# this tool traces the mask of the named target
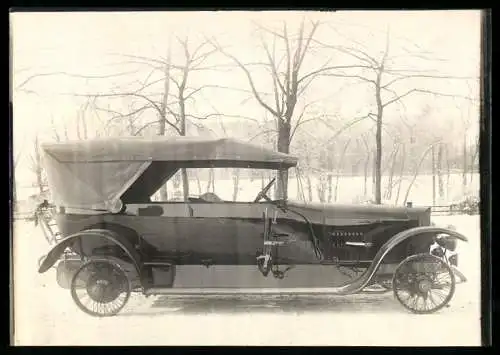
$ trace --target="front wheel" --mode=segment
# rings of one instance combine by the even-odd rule
[[[455,290],[455,276],[449,265],[441,259],[429,254],[418,254],[409,257],[401,262],[395,271],[392,283],[395,298],[407,309],[416,314],[427,314],[435,312],[446,306],[453,297]]]
[[[128,301],[131,293],[131,286],[130,281],[123,269],[116,263],[106,260],[91,260],[85,263],[77,270],[72,279],[71,284],[71,294],[74,301],[79,308],[84,312],[92,316],[101,317],[113,316],[120,312]]]

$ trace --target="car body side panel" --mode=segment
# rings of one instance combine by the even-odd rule
[[[94,226],[103,224],[123,226],[136,232],[139,237],[134,243],[137,248],[145,252],[145,259],[167,259],[178,265],[255,265],[257,252],[263,249],[263,215],[267,208],[269,217],[273,219],[273,228],[274,232],[283,234],[282,240],[286,240],[286,244],[277,248],[279,252],[275,256],[279,263],[300,265],[339,262],[365,264],[369,263],[382,245],[394,235],[406,229],[418,226],[418,215],[410,220],[404,209],[399,208],[397,214],[391,220],[390,209],[360,208],[357,214],[346,208],[325,210],[294,207],[294,211],[285,212],[273,205],[264,203],[152,203],[128,205],[123,214],[78,215],[60,214],[58,218],[63,234],[68,235]],[[408,243],[402,243],[388,257],[389,262],[398,262],[408,255]],[[83,246],[85,254],[92,254],[94,249],[104,249],[103,241],[90,238],[83,242]],[[311,236],[311,227],[318,239],[324,255],[324,260],[319,260],[313,250]],[[358,246],[359,242],[366,246]],[[349,220],[350,213],[353,217]]]

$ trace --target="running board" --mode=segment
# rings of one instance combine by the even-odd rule
[[[203,296],[214,295],[325,295],[329,294],[333,295],[338,294],[345,294],[344,287],[338,287],[322,288],[316,287],[312,287],[308,288],[151,288],[144,291],[144,295],[199,295]]]

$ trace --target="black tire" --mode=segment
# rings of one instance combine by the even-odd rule
[[[411,256],[402,261],[398,266],[394,274],[392,284],[395,298],[408,310],[417,314],[428,314],[436,312],[446,306],[453,297],[455,290],[455,275],[449,265],[441,259],[429,254],[424,253]],[[444,285],[449,286],[444,296],[439,294],[436,290],[443,290],[444,286],[437,283],[437,272],[441,272],[450,280]],[[417,270],[418,263],[424,263],[422,266],[433,264],[430,270]],[[434,303],[434,296],[438,295],[443,296],[442,300],[438,304]],[[425,307],[422,308],[418,307],[418,302],[422,297]],[[409,297],[405,299],[401,296],[404,292],[408,293]],[[429,306],[428,300],[434,304]]]
[[[131,285],[130,280],[119,264],[108,260],[93,260],[91,259],[83,264],[75,273],[71,282],[71,293],[73,300],[80,310],[92,316],[99,317],[106,317],[113,316],[119,313],[127,303],[130,297],[131,291]],[[113,304],[111,308],[104,307],[104,312],[100,307],[94,308],[89,308],[82,300],[78,292],[84,290],[94,303],[101,306]],[[118,298],[123,295],[121,301],[114,303]],[[89,294],[89,287],[92,291]]]

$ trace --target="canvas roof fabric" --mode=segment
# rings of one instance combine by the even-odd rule
[[[297,165],[297,158],[287,154],[282,153],[257,145],[229,138],[170,137],[155,136],[153,137],[121,137],[59,143],[43,144],[42,149],[54,158],[61,162],[102,162],[125,161],[215,161],[223,160],[232,161],[245,161],[259,163],[271,163],[287,168]]]
[[[176,162],[213,162],[216,166],[218,162],[247,162],[250,167],[270,169],[287,168],[297,165],[297,161],[295,157],[241,141],[227,138],[217,139],[178,137],[174,138],[162,137],[121,137],[59,143],[42,144],[43,159],[53,200],[56,205],[70,208],[108,211],[113,210],[120,198],[135,181],[140,177],[153,161]]]

